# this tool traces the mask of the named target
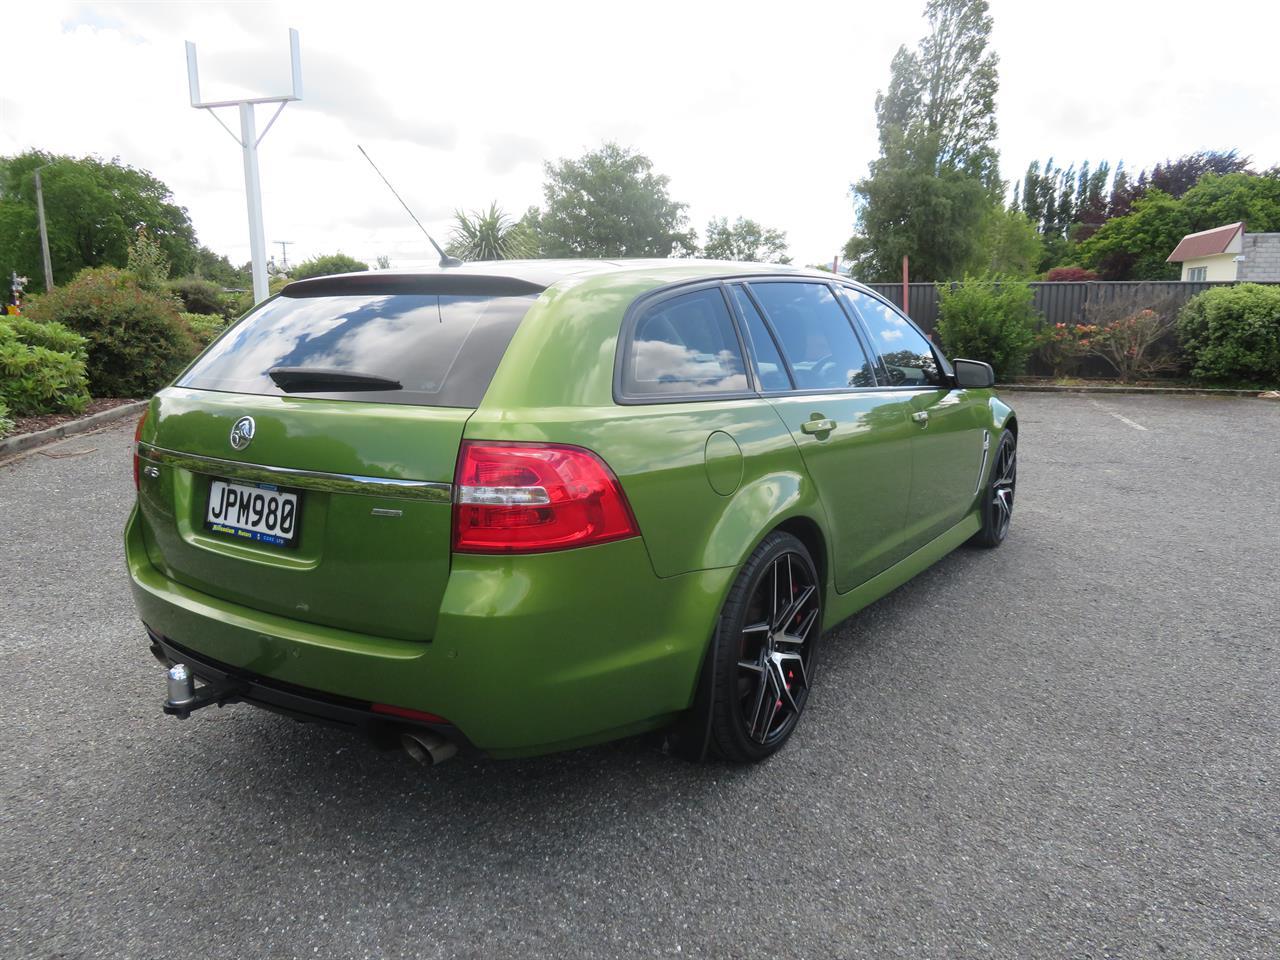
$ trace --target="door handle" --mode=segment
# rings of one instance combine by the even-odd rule
[[[926,427],[929,420],[929,415],[927,411],[918,411],[911,414],[911,419],[915,422]]]
[[[830,432],[837,426],[834,420],[823,418],[815,418],[801,424],[801,431],[806,434],[821,434]]]

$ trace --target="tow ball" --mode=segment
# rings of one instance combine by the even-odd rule
[[[186,664],[178,663],[167,669],[167,697],[163,704],[163,712],[185,720],[194,710],[213,705],[220,707],[226,704],[237,702],[245,690],[245,685],[241,682],[230,678],[196,687],[194,674]]]

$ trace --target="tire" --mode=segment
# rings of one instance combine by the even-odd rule
[[[988,549],[999,547],[1007,538],[1011,524],[1016,484],[1016,438],[1007,428],[1001,434],[993,461],[990,475],[981,495],[981,507],[982,527],[969,542],[974,546]]]
[[[723,759],[738,763],[758,762],[776,753],[791,736],[807,703],[822,623],[822,586],[814,563],[804,543],[788,533],[771,532],[746,560],[725,601],[703,670],[690,728],[702,727],[706,745]]]

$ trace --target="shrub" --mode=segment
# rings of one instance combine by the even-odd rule
[[[1086,308],[1087,317],[1098,329],[1091,339],[1091,352],[1108,363],[1123,382],[1150,377],[1177,369],[1179,362],[1173,351],[1172,336],[1177,310],[1177,301],[1167,296],[1154,296],[1140,290],[1133,294]]]
[[[1051,369],[1054,376],[1061,377],[1073,374],[1084,358],[1094,350],[1093,338],[1098,334],[1098,326],[1090,324],[1072,324],[1060,322],[1044,329],[1036,335],[1035,343],[1036,353],[1043,364]]]
[[[138,226],[134,241],[130,244],[127,253],[127,269],[134,277],[139,286],[146,290],[158,293],[162,291],[170,272],[170,264],[161,246],[146,230],[144,226]]]
[[[190,314],[222,315],[224,311],[224,298],[219,287],[210,281],[194,277],[185,277],[169,281],[166,285],[167,291],[181,301],[183,313]]]
[[[14,421],[9,415],[9,410],[3,399],[0,399],[0,439],[8,435],[12,430],[14,426]]]
[[[1008,280],[998,282],[968,278],[961,284],[939,285],[939,315],[937,331],[948,354],[991,363],[999,380],[1006,381],[1020,373],[1035,339],[1035,329],[1039,314],[1033,304],[1033,292],[1027,282]]]
[[[1046,282],[1094,281],[1098,279],[1098,275],[1095,271],[1074,265],[1051,268],[1044,278]]]
[[[1210,289],[1190,300],[1177,317],[1177,328],[1180,341],[1192,365],[1192,376],[1211,381],[1248,381],[1269,384],[1280,384],[1280,288],[1245,283],[1237,286]]]
[[[220,316],[213,316],[195,313],[184,313],[180,315],[183,322],[201,348],[205,347],[220,335],[227,327],[227,322]]]
[[[173,300],[142,289],[131,275],[112,267],[85,269],[70,282],[34,300],[27,311],[33,320],[60,322],[88,339],[88,372],[90,389],[95,396],[110,397],[147,396],[168,383],[200,348],[190,333],[185,329]]]
[[[289,271],[289,280],[297,280],[326,275],[365,271],[369,269],[367,264],[363,262],[339,252],[335,254],[316,257],[298,264]]]
[[[84,360],[72,354],[54,351],[42,346],[30,346],[15,338],[0,340],[0,401],[14,413],[21,416],[60,412],[80,413],[89,403]]]
[[[0,323],[10,328],[18,339],[31,346],[42,346],[55,351],[71,354],[83,360],[87,360],[88,342],[85,338],[58,322],[37,322],[25,316],[11,316],[1,319]]]

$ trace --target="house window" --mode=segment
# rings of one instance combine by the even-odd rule
[[[1190,282],[1203,282],[1207,281],[1207,266],[1199,266],[1195,267],[1188,267],[1186,280]]]

